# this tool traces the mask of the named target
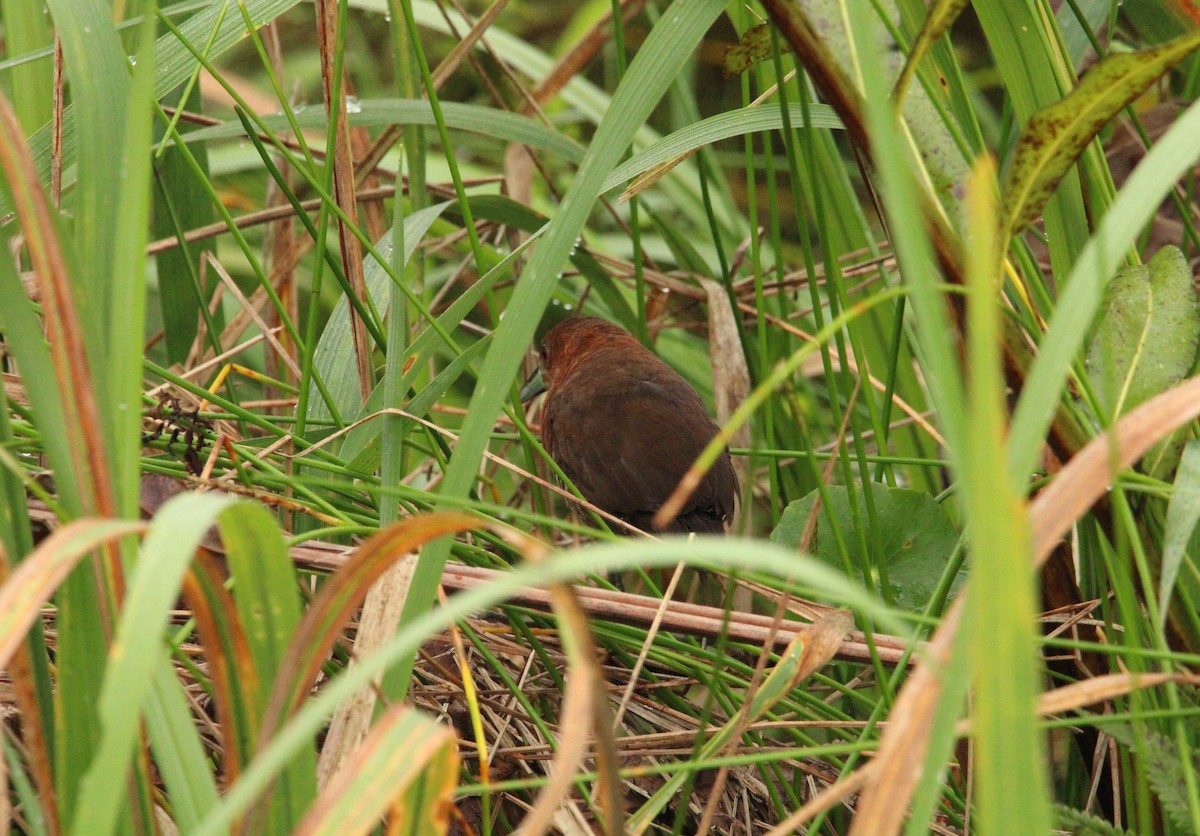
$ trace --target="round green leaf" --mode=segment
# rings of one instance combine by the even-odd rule
[[[815,532],[809,548],[818,559],[840,570],[843,566],[833,526],[837,525],[852,550],[858,541],[854,534],[855,519],[867,521],[865,489],[870,490],[881,535],[881,556],[886,572],[886,595],[899,607],[914,610],[923,609],[935,590],[960,536],[945,510],[927,493],[875,484],[855,490],[858,507],[856,515],[852,514],[848,490],[840,485],[827,488],[828,506],[819,509]],[[819,494],[815,491],[789,504],[771,537],[772,541],[791,548],[798,548],[808,519]],[[964,580],[961,571],[953,583],[952,592]],[[866,579],[869,585],[879,587],[880,577]]]

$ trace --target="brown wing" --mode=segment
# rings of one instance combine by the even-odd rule
[[[592,503],[642,528],[649,529],[652,517],[718,429],[692,388],[674,373],[664,379],[638,379],[617,369],[605,375],[603,380],[584,378],[563,386],[546,406],[543,434],[548,451],[584,496]],[[722,532],[724,520],[732,515],[738,487],[727,453],[713,465],[669,531]]]

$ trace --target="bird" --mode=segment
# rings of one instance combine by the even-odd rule
[[[713,464],[675,518],[663,528],[655,527],[653,518],[701,452],[720,431],[697,392],[679,373],[621,327],[599,317],[574,315],[557,324],[546,335],[539,349],[539,366],[519,394],[523,403],[546,391],[541,424],[542,443],[548,454],[588,502],[645,532],[723,534],[734,513],[739,486],[727,449]]]

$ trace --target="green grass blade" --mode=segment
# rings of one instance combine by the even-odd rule
[[[164,503],[153,520],[132,575],[101,689],[98,713],[102,733],[97,751],[81,783],[78,796],[73,798],[72,832],[79,834],[112,834],[122,806],[128,795],[128,776],[134,753],[142,714],[167,651],[163,639],[169,615],[179,594],[183,576],[201,539],[220,513],[231,506],[234,500],[212,494],[186,494]]]
[[[778,131],[783,129],[783,118],[778,108],[766,106],[757,106],[732,110],[707,118],[667,135],[633,155],[613,171],[605,180],[601,188],[602,194],[671,160],[722,140],[757,132]],[[830,106],[813,104],[805,108],[799,105],[790,106],[791,125],[796,129],[813,128],[841,129],[841,124]]]
[[[132,81],[123,86],[127,98],[122,102],[105,101],[107,119],[122,122],[117,166],[106,160],[108,174],[93,185],[84,179],[82,160],[77,191],[82,194],[96,187],[104,189],[103,200],[113,218],[110,261],[100,262],[101,253],[78,249],[77,256],[95,260],[104,273],[90,276],[92,299],[105,299],[103,307],[108,317],[103,323],[108,332],[97,385],[98,395],[105,405],[104,415],[109,424],[110,456],[118,513],[129,518],[138,516],[141,437],[142,360],[146,301],[146,246],[150,221],[150,164],[152,104],[151,93],[155,75],[153,1],[140,33],[140,44]],[[122,54],[120,72],[128,77],[127,64]],[[76,118],[84,119],[83,109]]]
[[[1001,358],[1000,301],[995,291],[1000,276],[1001,254],[996,236],[995,173],[989,158],[978,164],[967,198],[972,247],[968,263],[968,423],[972,430],[957,456],[967,518],[972,582],[983,594],[971,594],[964,626],[969,633],[974,691],[972,714],[976,739],[975,788],[978,795],[980,831],[987,833],[1046,833],[1051,829],[1046,749],[1043,733],[1036,724],[1035,703],[1042,674],[1035,633],[1039,600],[1031,565],[1031,540],[1028,506],[1023,492],[1003,470],[1009,463],[1004,447],[1006,410]]]
[[[265,509],[255,505],[247,504],[231,508],[221,516],[220,530],[235,588],[234,599],[260,683],[271,683],[285,662],[290,642],[302,615],[300,598],[292,565],[277,526]],[[297,753],[273,794],[267,829],[279,832],[289,831],[300,818],[316,793],[316,759],[314,750]],[[259,729],[268,707],[269,689],[265,686],[258,695],[258,703],[248,708],[255,713],[253,727]]]
[[[531,118],[494,108],[456,102],[444,102],[441,107],[447,127],[486,137],[529,145],[577,164],[585,153],[579,144],[558,131],[552,130]],[[429,101],[386,98],[365,98],[357,101],[355,112],[348,115],[348,122],[353,127],[382,127],[398,123],[428,126],[436,124]],[[235,138],[246,134],[240,121],[234,120],[224,124],[203,128],[183,134],[182,139],[189,143]],[[295,125],[301,129],[326,129],[327,121],[323,112],[315,108],[306,108],[295,114]],[[261,116],[258,123],[261,128],[277,132],[292,129],[291,121],[284,115]]]
[[[163,779],[166,793],[171,803],[172,820],[182,834],[192,831],[206,812],[216,806],[219,796],[216,784],[186,696],[169,660],[162,657],[152,674],[151,691],[145,707],[144,720],[155,764]]]
[[[211,40],[210,56],[218,56],[246,37],[245,25],[240,15],[226,15],[223,8],[225,0],[211,4],[184,22],[179,30],[191,43],[205,45]],[[153,95],[157,99],[179,86],[196,70],[197,62],[191,51],[170,33],[157,39],[155,50],[155,64],[157,71],[154,80]],[[246,0],[245,5],[248,14],[257,27],[265,25],[297,4],[300,0]],[[29,139],[39,177],[44,181],[49,177],[52,147],[51,126],[45,125]],[[76,161],[80,137],[76,133],[74,103],[66,108],[64,138],[64,171]],[[70,21],[75,8],[69,0],[57,0],[66,16],[63,20]],[[0,196],[0,216],[11,210],[11,205]],[[112,29],[111,15],[106,12],[105,27]],[[64,177],[64,188],[72,182]],[[83,32],[84,37],[91,33]]]

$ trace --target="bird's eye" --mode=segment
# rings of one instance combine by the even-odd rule
[[[548,358],[548,351],[547,347],[543,345],[539,350],[539,361],[541,365],[545,366],[547,362]]]

